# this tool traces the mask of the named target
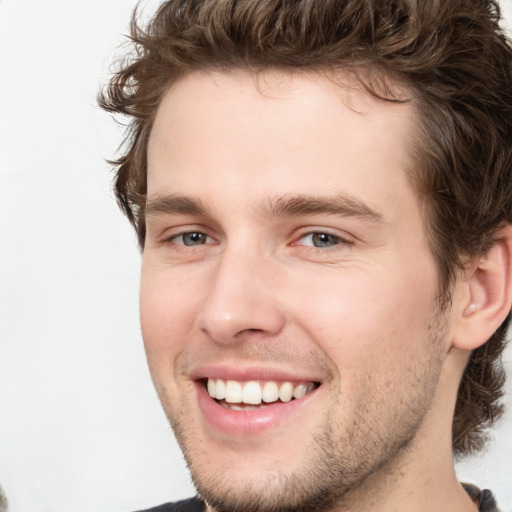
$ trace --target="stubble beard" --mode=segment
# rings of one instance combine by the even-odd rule
[[[423,362],[405,382],[404,387],[407,391],[395,408],[387,404],[388,417],[384,418],[378,414],[369,419],[364,412],[378,405],[376,401],[382,401],[383,395],[367,389],[360,395],[365,399],[351,426],[341,426],[333,413],[343,407],[343,394],[341,389],[335,405],[324,415],[323,430],[310,441],[305,453],[303,467],[289,470],[281,469],[261,475],[258,481],[245,481],[241,483],[234,475],[224,480],[220,463],[216,471],[212,470],[213,463],[206,468],[197,459],[199,453],[203,451],[200,440],[191,435],[187,426],[190,422],[182,412],[171,414],[171,408],[164,389],[159,390],[160,398],[191,473],[192,480],[198,492],[213,512],[331,512],[348,509],[355,492],[365,487],[377,488],[404,454],[413,449],[414,440],[432,403],[441,370],[443,341],[447,331],[445,316],[439,311],[429,326],[426,347],[430,347],[423,356]],[[186,404],[182,402],[180,411],[187,410]],[[369,403],[366,395],[373,395]]]

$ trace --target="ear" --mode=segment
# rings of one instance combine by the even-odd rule
[[[455,347],[469,351],[479,347],[485,343],[499,327],[511,310],[512,304],[512,226],[508,225],[499,232],[496,240],[485,255],[475,260],[466,273],[459,281],[456,286],[457,291],[454,295],[453,312],[455,316],[453,324],[453,334],[452,343]]]

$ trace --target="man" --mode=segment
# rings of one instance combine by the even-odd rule
[[[207,510],[212,512],[361,511],[496,511],[492,493],[457,482],[452,457],[476,451],[483,445],[482,431],[500,414],[503,377],[499,362],[512,301],[512,51],[498,24],[500,11],[495,3],[481,0],[424,1],[314,0],[172,0],[163,4],[145,30],[132,23],[132,38],[137,52],[115,75],[99,100],[105,109],[133,117],[125,153],[117,162],[117,199],[137,231],[143,254],[140,302],[143,337],[152,378],[192,474],[199,497],[153,510]]]

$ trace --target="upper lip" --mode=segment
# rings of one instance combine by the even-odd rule
[[[308,371],[285,368],[272,367],[272,365],[249,365],[243,366],[233,363],[211,364],[202,365],[193,369],[189,376],[191,380],[203,380],[209,378],[214,379],[233,380],[242,382],[253,381],[279,381],[302,382],[320,382],[323,380],[319,374]]]

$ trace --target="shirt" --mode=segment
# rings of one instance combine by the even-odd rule
[[[478,512],[499,512],[492,492],[486,489],[482,490],[471,484],[462,483],[462,485],[468,494],[478,506]],[[138,512],[205,512],[205,503],[199,498],[194,496],[194,498],[172,503],[168,503],[160,506],[142,511]]]

